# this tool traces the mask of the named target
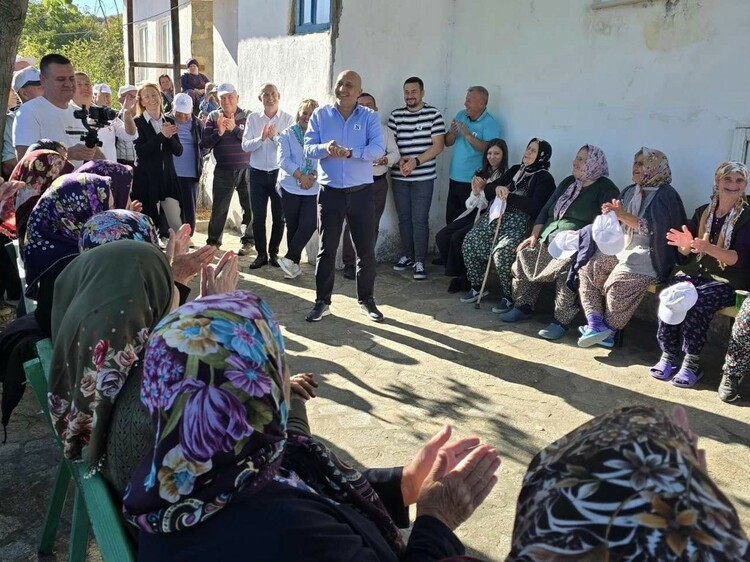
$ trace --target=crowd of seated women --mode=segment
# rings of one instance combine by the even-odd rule
[[[492,311],[505,323],[531,320],[543,283],[555,284],[554,319],[538,333],[543,338],[556,341],[566,335],[581,308],[587,323],[577,328],[578,346],[612,348],[651,285],[660,287],[657,341],[663,355],[649,371],[654,378],[682,388],[693,388],[704,375],[699,360],[713,316],[721,309],[735,305],[735,292],[750,289],[750,209],[746,196],[749,169],[739,162],[723,162],[716,170],[708,203],[699,207],[688,220],[679,192],[671,185],[672,175],[666,154],[644,146],[635,153],[632,171],[633,183],[620,191],[609,178],[608,160],[601,148],[588,144],[581,147],[573,162],[572,173],[556,186],[549,171],[552,148],[544,139],[532,138],[520,164],[507,169],[507,144],[499,138],[488,142],[483,165],[473,179],[465,213],[437,233],[435,240],[448,276],[452,277],[449,292],[467,289],[460,302],[473,303],[489,294],[486,277],[493,263],[502,297]],[[719,389],[720,399],[730,402],[739,398],[740,383],[750,367],[750,342],[747,338],[750,305],[744,303],[738,311]]]
[[[316,395],[317,383],[313,374],[290,375],[282,332],[268,304],[250,292],[238,290],[239,258],[227,251],[214,267],[215,247],[190,250],[190,225],[172,232],[166,250],[161,250],[155,225],[130,198],[132,171],[126,165],[96,161],[74,172],[64,155],[52,150],[29,150],[0,190],[2,227],[8,236],[23,232],[22,255],[36,311],[17,320],[0,336],[0,356],[17,333],[52,338],[54,347],[49,384],[49,408],[66,456],[103,475],[132,529],[140,560],[202,560],[206,559],[408,561],[466,560],[464,548],[454,531],[474,513],[498,482],[499,449],[474,437],[451,441],[451,426],[446,426],[400,466],[356,471],[315,436],[304,404]],[[496,309],[507,322],[530,319],[541,283],[556,282],[555,321],[539,333],[550,340],[564,335],[578,308],[570,282],[578,279],[587,322],[581,329],[580,345],[607,344],[628,320],[650,283],[667,280],[678,298],[662,298],[658,339],[663,352],[651,375],[690,387],[701,377],[697,359],[711,315],[734,300],[734,289],[742,288],[747,254],[747,169],[733,162],[718,167],[712,199],[687,222],[663,153],[644,148],[635,155],[634,185],[620,193],[609,179],[605,153],[591,144],[579,149],[571,175],[556,187],[548,170],[552,149],[544,140],[532,139],[520,164],[507,170],[506,143],[490,143],[465,214],[447,238],[448,263],[461,257],[473,296],[482,292],[483,261],[493,260],[505,294]],[[669,413],[646,407],[629,407],[601,415],[543,450],[532,459],[519,496],[509,561],[585,560],[736,560],[750,557],[748,541],[733,506],[706,474],[706,460],[681,408]],[[723,377],[738,382],[748,369],[748,304],[739,313]],[[594,219],[613,212],[624,236],[616,255],[596,249],[606,244]],[[417,508],[410,535],[404,539],[411,504]],[[189,284],[199,275],[200,293],[191,301]],[[684,358],[677,367],[681,327]]]

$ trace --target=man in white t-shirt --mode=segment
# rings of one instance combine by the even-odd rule
[[[138,138],[137,130],[134,120],[136,109],[136,100],[132,99],[123,106],[122,118],[116,117],[106,126],[98,129],[98,137],[102,144],[100,148],[106,160],[117,161],[116,138],[132,142]],[[97,84],[99,89],[92,88],[89,76],[82,72],[76,72],[76,91],[73,102],[78,108],[86,107],[89,111],[94,103],[94,94],[101,98],[101,84]],[[105,83],[106,90],[112,91]]]
[[[95,148],[88,148],[79,139],[86,131],[82,124],[73,114],[75,107],[70,104],[75,91],[75,77],[73,65],[70,60],[60,54],[50,54],[43,57],[40,64],[41,84],[44,90],[43,95],[24,104],[17,110],[13,131],[13,141],[18,161],[22,158],[29,146],[42,138],[46,138],[60,142],[68,148],[68,156],[73,165],[78,167],[85,161],[94,159],[100,152]]]

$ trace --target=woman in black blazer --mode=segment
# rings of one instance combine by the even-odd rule
[[[165,116],[162,111],[162,99],[158,87],[153,84],[146,84],[138,90],[138,106],[135,121],[138,132],[138,138],[134,143],[137,160],[134,171],[132,197],[143,203],[143,212],[149,216],[158,227],[162,238],[168,237],[168,227],[177,230],[182,223],[181,216],[179,187],[172,156],[180,156],[183,151],[173,118]],[[160,220],[161,210],[165,220]]]

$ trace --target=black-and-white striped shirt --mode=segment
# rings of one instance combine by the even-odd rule
[[[401,156],[417,157],[431,147],[434,135],[445,135],[445,125],[442,115],[435,107],[425,103],[420,110],[412,112],[406,107],[397,108],[391,112],[388,122],[388,126],[394,133]],[[392,177],[405,181],[416,181],[436,179],[436,163],[434,158],[417,167],[409,176],[404,177],[396,166],[392,171]]]

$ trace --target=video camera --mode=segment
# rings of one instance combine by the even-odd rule
[[[84,106],[82,108],[74,111],[74,117],[80,119],[88,133],[80,137],[87,148],[92,148],[103,145],[98,137],[98,130],[109,125],[111,121],[117,117],[117,112],[111,108],[99,106],[92,106],[88,107]]]

